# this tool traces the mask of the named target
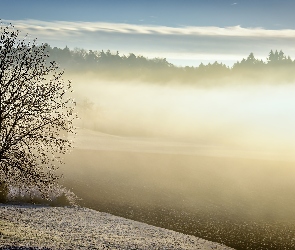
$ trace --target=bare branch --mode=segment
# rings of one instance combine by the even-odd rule
[[[26,39],[18,39],[19,32],[11,25],[6,26],[0,23],[0,139],[0,182],[15,182],[20,181],[28,185],[36,185],[43,191],[60,177],[54,174],[61,160],[57,156],[65,153],[71,146],[71,142],[66,135],[74,132],[73,120],[75,117],[73,113],[75,102],[68,94],[71,90],[71,86],[64,81],[62,77],[64,72],[57,66],[56,62],[47,62],[48,56],[46,52],[46,45],[37,45],[35,40],[32,42],[26,42]]]

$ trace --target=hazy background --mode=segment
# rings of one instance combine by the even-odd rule
[[[84,75],[80,78],[73,77],[73,84],[78,105],[77,112],[82,116],[77,126],[112,134],[127,136],[170,138],[204,145],[217,146],[227,146],[231,148],[265,152],[274,154],[283,153],[292,155],[295,144],[295,133],[293,129],[295,122],[294,98],[295,90],[294,84],[283,84],[277,85],[252,83],[210,87],[211,88],[171,84],[159,85],[137,82],[120,82],[100,81]]]
[[[211,87],[195,87],[175,83],[163,85],[140,82],[122,82],[102,81],[86,74],[80,77],[72,75],[74,89],[77,102],[77,111],[81,118],[77,123],[77,135],[74,139],[76,148],[66,158],[66,165],[61,169],[65,174],[64,183],[83,199],[80,204],[102,211],[111,213],[215,241],[221,242],[237,249],[275,249],[294,246],[293,236],[295,175],[294,163],[295,141],[294,97],[295,85],[289,83],[277,85],[248,83]]]

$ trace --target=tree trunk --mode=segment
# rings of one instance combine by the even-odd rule
[[[1,182],[3,183],[0,183],[0,203],[6,203],[8,200],[8,187],[5,182]]]

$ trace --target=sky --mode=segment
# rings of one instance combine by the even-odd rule
[[[156,57],[167,58],[168,61],[181,66],[197,66],[200,62],[207,63],[217,61],[230,65],[253,52],[256,57],[265,60],[270,50],[282,50],[288,55],[295,59],[295,18],[293,13],[295,6],[294,0],[206,0],[83,0],[59,0],[43,1],[29,0],[25,1],[17,0],[0,0],[0,18],[4,22],[11,22],[24,34],[28,33],[30,39],[37,37],[39,42],[48,42],[51,46],[89,49],[94,50],[110,50],[114,52],[118,51],[123,54],[133,53],[151,58]]]

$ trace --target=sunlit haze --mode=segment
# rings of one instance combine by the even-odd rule
[[[72,83],[73,93],[64,94],[75,98],[77,118],[74,123],[77,134],[69,136],[74,146],[70,154],[65,155],[65,164],[57,170],[65,176],[61,182],[81,198],[80,205],[103,212],[106,212],[224,244],[235,249],[294,249],[295,164],[295,1],[261,0],[205,0],[197,1],[181,0],[137,1],[133,0],[63,1],[0,1],[0,16],[2,24],[12,23],[26,41],[32,41],[36,36],[38,44],[46,43],[44,49],[49,53],[49,60],[55,60],[65,72],[63,76]]]

